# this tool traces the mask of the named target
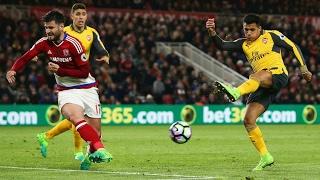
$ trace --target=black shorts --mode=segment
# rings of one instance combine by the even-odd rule
[[[288,76],[284,73],[282,74],[273,74],[272,77],[272,87],[268,88],[259,87],[256,91],[250,94],[247,100],[247,104],[254,102],[260,103],[261,104],[267,109],[268,107],[272,102],[276,96],[280,89],[287,85],[288,81]]]

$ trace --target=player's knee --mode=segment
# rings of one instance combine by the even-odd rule
[[[260,86],[265,87],[270,87],[272,84],[272,76],[271,72],[265,71],[260,71],[256,73],[255,73],[251,75],[250,74],[250,79],[254,79],[260,82]]]
[[[254,79],[258,81],[261,81],[261,79],[259,75],[255,73],[253,75],[252,73],[249,77],[250,79]]]
[[[250,75],[250,78],[252,78],[262,81],[268,79],[272,77],[272,73],[268,71],[263,71],[265,70],[254,73]]]
[[[83,116],[78,113],[74,112],[68,112],[64,114],[68,120],[72,122],[76,122],[82,120],[84,120]]]
[[[255,127],[256,125],[256,120],[248,116],[245,116],[244,119],[243,123],[247,130],[248,128],[249,130]]]

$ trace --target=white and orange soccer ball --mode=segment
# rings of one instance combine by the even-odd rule
[[[192,133],[190,125],[186,122],[182,121],[177,121],[172,124],[169,129],[169,135],[172,141],[176,142],[174,143],[182,144],[188,142],[190,140]]]

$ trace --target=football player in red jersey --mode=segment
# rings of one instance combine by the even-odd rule
[[[87,20],[88,16],[85,4],[81,3],[75,3],[72,7],[70,12],[72,21],[72,24],[64,27],[64,31],[68,34],[78,39],[84,47],[86,56],[90,60],[92,60],[92,54],[96,55],[98,61],[103,61],[109,64],[109,54],[104,45],[100,39],[99,33],[93,28],[87,25]],[[75,159],[81,161],[80,168],[84,170],[89,169],[91,162],[87,159],[88,155],[87,152],[84,156],[83,150],[83,146],[82,139],[80,135],[73,124],[68,119],[64,119],[57,124],[49,130],[45,132],[37,134],[37,139],[40,146],[40,151],[43,157],[47,157],[47,154],[49,142],[52,139],[56,136],[70,129],[73,133],[74,141],[74,155]],[[95,119],[94,121],[90,121],[92,126],[99,132],[101,132],[101,119]],[[35,60],[39,58],[34,58]]]
[[[103,162],[109,162],[112,160],[112,156],[104,147],[96,130],[90,125],[90,121],[101,118],[101,114],[99,97],[97,91],[95,78],[89,73],[89,63],[85,54],[84,49],[79,41],[75,38],[63,32],[64,24],[64,15],[58,11],[49,11],[43,18],[46,36],[37,41],[30,50],[16,60],[11,69],[7,72],[6,77],[10,84],[14,84],[16,72],[20,70],[31,60],[40,53],[44,53],[49,57],[48,70],[53,73],[54,73],[57,84],[58,94],[58,103],[61,113],[74,124],[77,130],[85,141],[89,143],[91,153],[89,156],[90,161],[98,163]]]

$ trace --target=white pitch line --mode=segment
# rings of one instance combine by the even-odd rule
[[[219,177],[204,177],[198,176],[200,177],[186,178],[181,178],[167,179],[168,178],[164,179],[154,179],[157,180],[195,180],[210,179],[216,179]],[[219,179],[222,179],[220,176]]]
[[[67,172],[74,172],[89,173],[108,174],[128,175],[139,175],[150,176],[169,177],[174,177],[180,179],[178,180],[190,179],[212,179],[223,178],[221,177],[203,176],[190,176],[174,174],[160,174],[145,172],[129,172],[107,171],[88,171],[80,170],[64,169],[60,169],[42,168],[24,167],[6,166],[0,166],[0,169],[11,169],[30,170],[35,170],[48,171]],[[170,179],[172,180],[176,180],[178,179]]]

